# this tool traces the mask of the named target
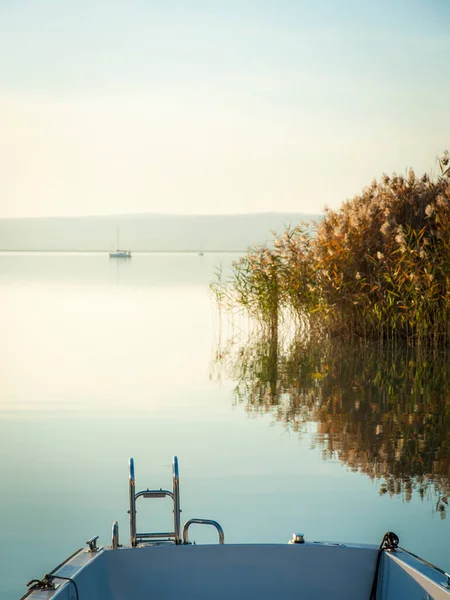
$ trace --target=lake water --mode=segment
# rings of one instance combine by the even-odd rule
[[[0,456],[0,598],[7,600],[20,597],[29,579],[42,576],[96,533],[102,545],[110,544],[111,523],[118,519],[122,543],[128,540],[128,457],[135,458],[137,489],[171,486],[171,457],[178,454],[180,466],[182,521],[195,517],[214,518],[223,525],[226,542],[286,542],[296,530],[310,539],[379,543],[387,529],[397,533],[403,546],[450,571],[450,518],[445,518],[450,474],[450,377],[446,360],[395,352],[356,351],[348,347],[318,348],[300,344],[279,345],[260,336],[239,337],[240,321],[232,327],[221,322],[208,288],[219,263],[226,268],[236,256],[215,254],[135,254],[131,260],[112,260],[104,254],[1,254],[0,259]],[[143,501],[139,508],[138,523],[146,531],[170,527],[170,502]],[[201,528],[191,530],[196,543],[216,541],[216,532]]]

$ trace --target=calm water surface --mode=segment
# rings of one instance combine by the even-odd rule
[[[286,542],[294,531],[304,531],[307,538],[378,543],[387,529],[398,533],[402,545],[450,571],[450,518],[445,518],[449,485],[450,373],[442,357],[422,357],[399,352],[356,351],[350,348],[314,348],[255,337],[238,337],[239,323],[232,329],[222,326],[208,289],[218,264],[229,265],[233,255],[136,255],[129,261],[110,260],[106,255],[4,254],[0,256],[0,454],[0,597],[6,600],[20,597],[28,580],[44,574],[96,533],[109,545],[112,520],[119,520],[122,542],[128,539],[128,456],[135,457],[137,488],[170,486],[170,458],[177,453],[180,463],[183,520],[193,517],[215,518],[224,526],[226,542]],[[142,503],[138,517],[143,529],[163,530],[171,522],[170,506],[163,501]],[[216,541],[214,532],[199,527],[194,536],[197,542]]]

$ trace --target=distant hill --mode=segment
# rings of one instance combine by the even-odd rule
[[[250,246],[257,244],[270,244],[272,237],[271,231],[282,232],[286,226],[295,226],[301,222],[320,219],[321,215],[311,215],[300,213],[259,213],[236,215],[176,215],[154,214],[63,218],[0,219],[0,251],[108,251],[116,249],[118,235],[120,248],[135,251],[166,251],[170,252],[197,251],[245,251]]]

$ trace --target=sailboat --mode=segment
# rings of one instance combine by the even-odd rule
[[[125,250],[120,250],[119,247],[119,227],[117,227],[117,241],[116,246],[117,250],[114,252],[110,252],[109,255],[110,258],[131,258],[131,251]]]

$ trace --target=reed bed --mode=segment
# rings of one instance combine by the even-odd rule
[[[394,174],[375,181],[352,200],[344,202],[339,210],[327,210],[321,223],[303,223],[274,237],[273,247],[255,247],[234,264],[231,276],[225,280],[219,277],[212,287],[221,305],[231,310],[244,309],[273,335],[277,333],[281,321],[288,313],[302,330],[309,329],[345,339],[359,338],[391,341],[404,340],[416,344],[432,344],[447,343],[450,339],[450,157],[446,151],[439,160],[440,174],[434,179],[427,175],[418,178],[412,169],[406,176]]]

